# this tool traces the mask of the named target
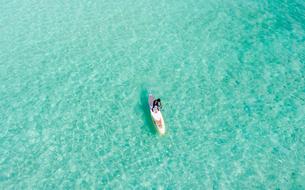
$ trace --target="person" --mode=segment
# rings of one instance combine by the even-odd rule
[[[161,101],[160,99],[156,99],[153,101],[153,105],[152,110],[154,113],[154,120],[155,124],[159,127],[162,127],[162,118],[160,114],[160,113],[157,112],[160,111],[161,107],[162,109]]]
[[[160,98],[156,99],[153,101],[153,109],[156,108],[159,112],[160,110],[162,107],[162,106]]]

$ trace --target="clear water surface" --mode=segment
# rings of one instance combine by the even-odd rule
[[[107,1],[73,0],[69,1],[1,0],[0,8],[0,189],[298,189],[305,189],[305,7],[303,0],[245,1],[198,0],[176,1],[121,0]],[[147,108],[147,91],[152,92],[163,100],[164,108],[163,113],[168,131],[165,137],[160,137],[154,130]]]

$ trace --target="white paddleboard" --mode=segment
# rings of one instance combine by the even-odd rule
[[[153,95],[151,94],[149,94],[149,100],[148,98],[149,103],[150,113],[154,124],[156,128],[160,135],[164,135],[165,133],[165,125],[163,117],[161,111],[153,112],[152,107],[153,109],[153,102],[155,99]]]

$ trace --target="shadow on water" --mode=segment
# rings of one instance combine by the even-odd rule
[[[140,105],[139,103],[140,108],[143,112],[144,114],[143,118],[144,122],[144,125],[142,127],[143,129],[147,129],[151,134],[156,134],[156,129],[155,131],[154,125],[151,118],[149,109],[148,100],[148,90],[146,88],[142,87],[141,89],[140,96]]]

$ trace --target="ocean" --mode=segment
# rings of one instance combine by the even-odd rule
[[[69,1],[1,0],[0,5],[0,189],[189,189],[249,189],[300,190],[305,188],[305,2],[300,0],[246,1],[198,0],[178,1],[119,0],[109,1],[73,0]],[[152,123],[148,108],[148,92],[161,99],[163,106],[162,112],[167,130],[165,136],[158,135]]]

